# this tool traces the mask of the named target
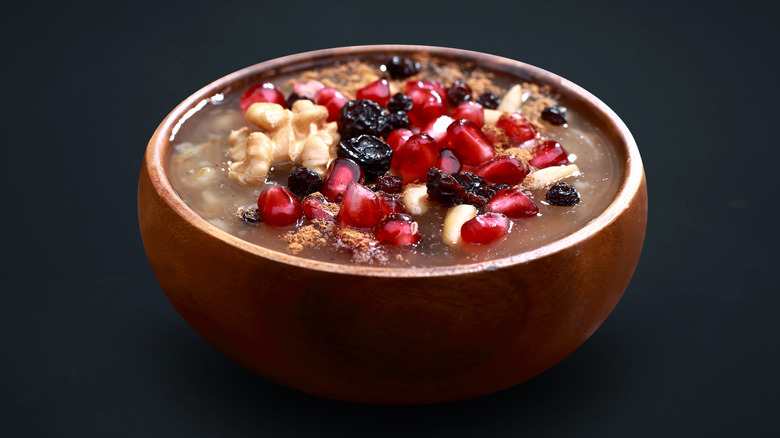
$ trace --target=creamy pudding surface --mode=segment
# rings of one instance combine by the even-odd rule
[[[603,212],[616,196],[622,174],[618,155],[605,136],[572,110],[567,111],[546,88],[466,64],[455,64],[421,54],[408,58],[362,59],[264,79],[234,92],[219,94],[203,101],[175,128],[166,167],[173,187],[186,204],[209,223],[244,240],[275,251],[332,263],[411,268],[475,263],[511,256],[553,242],[583,227]]]

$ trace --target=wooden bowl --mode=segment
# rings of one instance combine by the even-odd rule
[[[149,142],[140,174],[138,197],[140,229],[148,258],[159,283],[178,312],[208,342],[229,357],[263,377],[310,394],[345,401],[374,404],[428,404],[473,398],[517,385],[556,364],[586,340],[608,316],[629,284],[639,257],[645,233],[647,210],[646,184],[640,155],[630,132],[614,112],[584,89],[554,74],[514,60],[468,51],[435,47],[386,45],[349,47],[298,54],[257,64],[217,80],[183,101],[162,122]],[[488,70],[515,75],[518,79],[549,85],[567,107],[579,113],[610,139],[624,167],[618,194],[602,214],[576,232],[534,250],[483,263],[434,268],[409,269],[338,265],[304,259],[258,246],[223,232],[190,209],[173,189],[165,171],[172,131],[204,98],[289,72],[315,67],[345,59],[408,54],[415,51],[457,61],[473,61]]]

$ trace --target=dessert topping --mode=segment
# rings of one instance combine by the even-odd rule
[[[573,206],[580,203],[580,197],[575,188],[565,182],[558,182],[551,187],[546,194],[546,199],[551,205],[562,206]]]

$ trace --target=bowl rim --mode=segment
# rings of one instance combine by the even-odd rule
[[[373,277],[438,277],[467,274],[483,271],[491,271],[536,260],[577,245],[615,221],[627,209],[638,192],[644,180],[644,170],[636,142],[625,124],[611,108],[585,89],[559,75],[523,62],[495,55],[468,50],[436,46],[391,44],[350,46],[310,51],[276,58],[249,66],[217,79],[194,93],[179,104],[164,118],[149,141],[144,157],[147,172],[153,186],[161,198],[173,211],[198,230],[244,252],[277,262],[323,272]],[[387,267],[367,265],[348,265],[315,260],[284,253],[260,246],[232,235],[211,224],[188,206],[173,188],[168,178],[165,165],[170,146],[180,126],[208,102],[211,97],[230,89],[231,85],[268,72],[284,72],[286,66],[319,59],[348,58],[361,54],[381,54],[390,52],[405,53],[426,52],[435,57],[460,58],[490,64],[495,71],[499,65],[505,67],[508,74],[511,70],[526,71],[536,82],[554,84],[556,88],[566,91],[567,96],[582,102],[604,120],[614,131],[625,147],[626,160],[623,169],[623,177],[615,197],[602,213],[572,233],[536,248],[506,257],[475,263],[433,267]]]

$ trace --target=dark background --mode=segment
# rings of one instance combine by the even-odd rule
[[[319,2],[93,2],[5,5],[0,18],[2,57],[2,191],[3,299],[0,308],[0,435],[7,437],[38,436],[334,436],[597,436],[776,436],[780,384],[780,336],[778,287],[777,124],[780,9],[776,1],[712,2],[645,2],[599,1],[426,3],[415,1],[345,3]],[[562,75],[594,93],[615,110],[632,130],[642,154],[649,184],[650,213],[644,251],[632,283],[608,320],[580,349],[544,374],[509,390],[470,401],[424,407],[382,407],[354,405],[315,398],[271,383],[242,369],[213,349],[189,328],[165,298],[146,261],[137,225],[136,188],[143,151],[156,126],[180,101],[214,79],[254,63],[298,52],[345,45],[383,43],[427,44],[470,49],[518,59]]]

